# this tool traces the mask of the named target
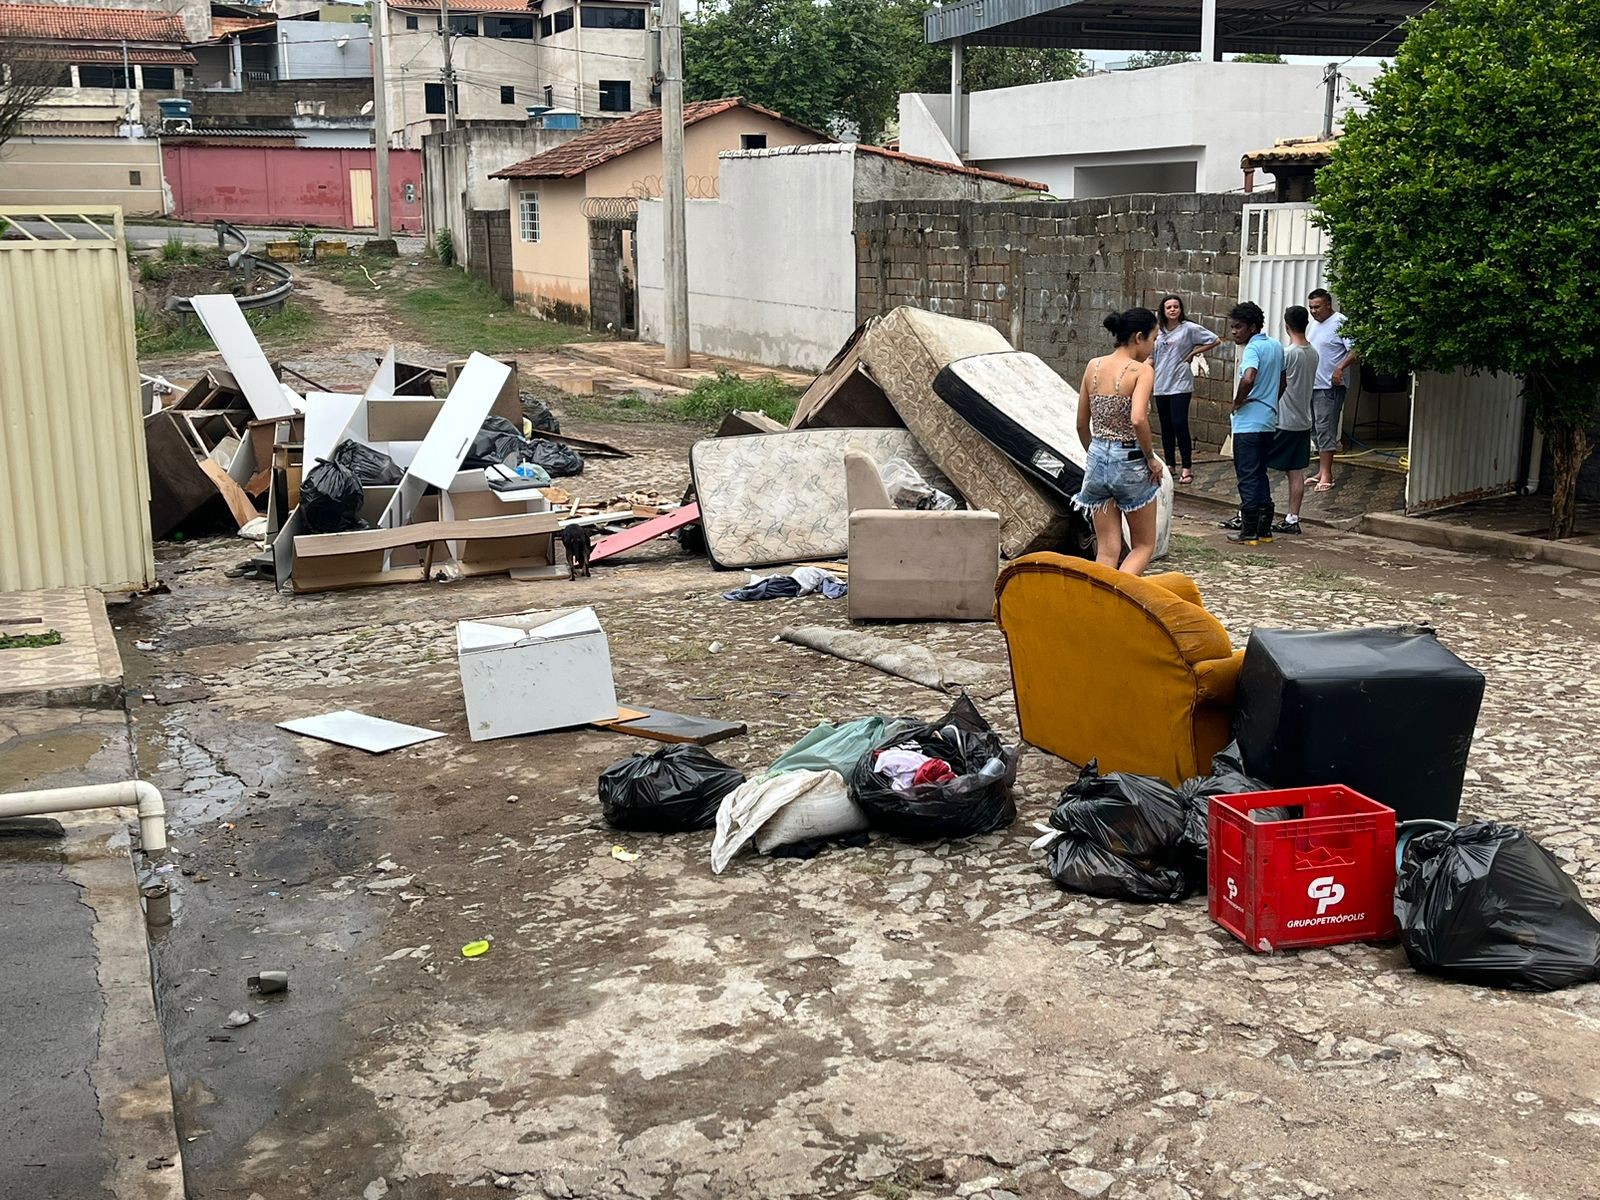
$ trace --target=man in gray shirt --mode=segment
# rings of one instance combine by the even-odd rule
[[[1306,471],[1311,455],[1311,431],[1313,424],[1313,391],[1318,364],[1318,350],[1307,341],[1308,309],[1297,305],[1285,309],[1284,322],[1290,343],[1284,354],[1284,371],[1279,403],[1277,431],[1267,459],[1269,469],[1285,471],[1288,479],[1288,510],[1283,520],[1274,527],[1274,532],[1295,535],[1301,534],[1300,513],[1306,482]]]

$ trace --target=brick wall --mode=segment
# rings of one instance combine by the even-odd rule
[[[614,334],[622,335],[631,325],[631,307],[625,294],[625,282],[622,270],[622,257],[624,250],[624,233],[635,228],[635,220],[619,221],[591,218],[589,222],[589,325],[592,330],[605,331],[609,328]]]
[[[1137,304],[1152,307],[1165,292],[1183,295],[1189,316],[1219,334],[1226,344],[1211,353],[1212,376],[1197,379],[1191,421],[1197,445],[1213,452],[1225,438],[1235,350],[1226,338],[1226,314],[1238,299],[1242,195],[1138,195],[1061,202],[883,201],[856,205],[858,316],[862,321],[903,304],[990,323],[1018,348],[1038,354],[1076,387],[1088,360],[1111,347],[1101,322],[1108,311]]]
[[[283,81],[249,84],[240,92],[186,91],[183,97],[193,102],[193,119],[197,126],[225,126],[243,124],[253,119],[257,123],[263,118],[280,118],[272,124],[287,128],[295,115],[297,101],[323,101],[326,105],[324,116],[328,118],[351,118],[360,116],[362,106],[373,98],[371,79],[310,81]],[[144,103],[142,116],[147,121],[160,121],[153,96]]]

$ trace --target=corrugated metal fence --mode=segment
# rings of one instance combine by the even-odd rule
[[[148,508],[149,493],[134,337],[134,314],[120,208],[62,209],[0,208],[0,220],[11,226],[0,239],[0,592],[89,585],[109,590],[140,590],[156,581]]]
[[[1414,378],[1410,422],[1410,454],[1406,493],[1406,512],[1424,511],[1514,491],[1518,481],[1524,422],[1524,403],[1520,378],[1512,376],[1455,374],[1419,374]]]

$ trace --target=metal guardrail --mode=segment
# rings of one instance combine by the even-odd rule
[[[247,283],[252,282],[258,272],[279,282],[267,290],[238,297],[240,309],[280,310],[294,288],[292,272],[280,263],[255,256],[251,251],[248,236],[228,221],[217,220],[213,222],[219,250],[226,251],[231,240],[239,247],[228,255],[229,269],[242,272]],[[181,313],[184,320],[195,310],[189,297],[169,297],[164,305],[167,310]]]

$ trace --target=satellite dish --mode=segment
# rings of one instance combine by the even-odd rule
[[[373,110],[373,100],[367,100],[362,106],[360,110],[360,115],[365,116],[370,115]]]

